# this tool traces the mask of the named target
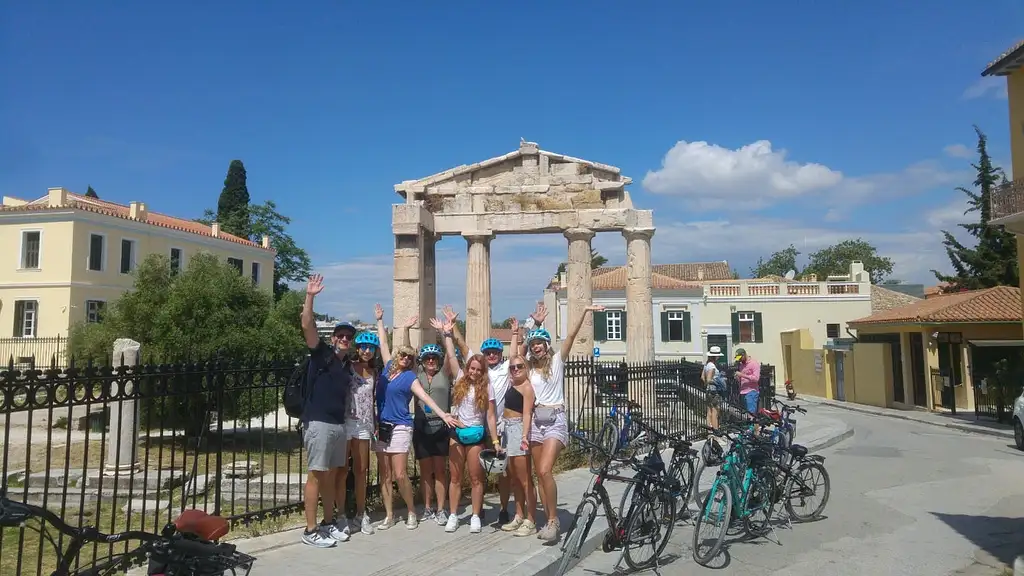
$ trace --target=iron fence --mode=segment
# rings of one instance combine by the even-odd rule
[[[60,336],[55,337],[35,338],[0,338],[0,362],[24,369],[30,366],[49,366],[64,367],[66,363],[67,338]]]

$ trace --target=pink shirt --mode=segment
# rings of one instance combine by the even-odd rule
[[[749,357],[737,374],[740,385],[739,389],[741,396],[753,392],[759,391],[760,373],[760,363]]]

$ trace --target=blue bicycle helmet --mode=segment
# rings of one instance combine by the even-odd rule
[[[481,344],[480,349],[481,353],[482,353],[488,350],[495,350],[499,352],[503,352],[503,346],[502,342],[497,339],[493,338],[488,338]]]
[[[551,340],[550,333],[546,329],[542,328],[537,328],[529,332],[526,337],[526,342],[529,343],[533,341],[539,339],[544,341],[550,344]]]
[[[358,334],[355,339],[355,344],[358,346],[371,346],[379,348],[380,342],[377,334],[370,332],[365,332],[365,331]]]
[[[422,361],[425,357],[433,355],[439,357],[443,357],[443,353],[441,347],[436,344],[424,344],[420,349],[418,354],[418,358]]]

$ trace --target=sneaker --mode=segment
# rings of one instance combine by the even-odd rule
[[[396,525],[398,523],[394,519],[390,517],[386,517],[386,518],[377,524],[376,529],[383,531],[387,530]]]
[[[507,509],[502,509],[499,513],[498,524],[503,527],[509,523],[509,515]]]
[[[518,516],[515,516],[512,521],[502,524],[501,530],[507,532],[513,532],[517,530],[524,522],[522,518]]]
[[[349,539],[349,535],[347,532],[347,525],[345,530],[338,526],[337,522],[321,522],[320,529],[322,533],[338,542],[347,542]]]
[[[480,517],[475,514],[471,516],[470,529],[470,533],[480,533],[482,529],[482,523]]]
[[[422,516],[421,521],[425,522],[436,518],[436,513],[433,509],[429,508],[425,508]]]
[[[368,515],[364,514],[361,521],[360,530],[363,534],[371,535],[375,532],[374,527]]]
[[[313,547],[322,548],[328,548],[336,546],[337,541],[324,533],[323,531],[318,528],[311,532],[307,531],[303,532],[301,539],[303,543]]]
[[[449,518],[448,514],[443,510],[438,510],[435,516],[435,520],[438,526],[446,526]]]
[[[559,538],[559,527],[557,522],[551,521],[545,527],[538,532],[537,537],[539,539],[548,542],[557,542]]]
[[[445,532],[450,533],[454,533],[457,529],[459,524],[459,520],[457,515],[453,513],[448,516],[447,521],[445,527]]]
[[[530,536],[536,534],[537,530],[536,526],[534,522],[529,520],[523,520],[519,527],[512,534],[517,537],[521,537]]]
[[[406,524],[406,528],[410,530],[417,529],[419,522],[414,512],[407,516]]]

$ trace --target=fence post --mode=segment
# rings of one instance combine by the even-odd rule
[[[107,454],[112,456],[113,463],[108,459],[103,469],[106,475],[115,475],[139,471],[139,463],[137,459],[138,429],[139,430],[137,401],[126,397],[135,393],[136,380],[129,379],[112,382],[110,393],[120,405],[118,410],[109,409],[109,432],[107,436]],[[112,365],[116,368],[126,366],[134,368],[138,365],[141,346],[138,342],[125,338],[115,340],[113,347]]]

